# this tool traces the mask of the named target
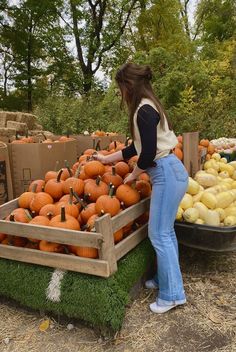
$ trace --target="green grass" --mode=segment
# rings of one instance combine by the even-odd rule
[[[0,261],[0,295],[14,300],[27,307],[53,313],[59,315],[82,320],[95,327],[99,327],[102,330],[118,331],[121,328],[125,313],[126,307],[130,300],[130,290],[146,271],[149,265],[153,264],[154,254],[148,239],[140,244],[119,261],[118,270],[114,275],[107,279],[97,277],[68,271],[62,280],[61,299],[59,303],[52,302],[46,299],[46,290],[52,274],[53,269],[47,267],[39,266],[2,259]]]

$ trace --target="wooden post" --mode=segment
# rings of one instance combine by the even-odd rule
[[[193,177],[200,168],[199,161],[198,147],[199,141],[199,132],[190,132],[188,133],[183,133],[183,163],[189,174],[189,176]]]
[[[99,251],[99,258],[107,261],[110,269],[110,274],[111,274],[117,271],[117,263],[115,249],[114,243],[114,239],[112,225],[110,214],[105,214],[105,215],[95,221],[95,226],[96,232],[101,233],[103,234],[104,240],[102,244],[101,248]]]

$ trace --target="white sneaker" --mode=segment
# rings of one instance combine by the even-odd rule
[[[150,289],[154,289],[158,288],[158,286],[156,282],[152,279],[151,280],[147,280],[145,283],[145,288]]]
[[[158,304],[155,302],[151,304],[150,305],[150,310],[155,313],[161,314],[166,312],[174,308],[179,305],[182,305],[186,303],[186,299],[182,300],[170,301],[170,304],[168,305],[162,305]]]

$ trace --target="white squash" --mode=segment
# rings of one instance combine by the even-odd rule
[[[193,206],[193,208],[196,208],[198,210],[199,214],[199,218],[203,220],[205,220],[207,214],[208,208],[201,202],[196,202]]]
[[[220,224],[220,217],[218,212],[214,210],[208,210],[206,217],[205,222],[206,225],[215,226],[219,226]]]
[[[216,186],[210,187],[205,189],[205,192],[207,192],[217,195],[215,194],[219,193],[220,189],[216,187],[220,187],[218,185]]]
[[[218,153],[213,153],[211,157],[211,158],[217,160],[215,161],[220,161],[221,157],[222,156]]]
[[[226,213],[224,209],[220,208],[217,208],[214,210],[218,212],[220,217],[220,221],[222,222],[226,216]]]
[[[188,186],[187,193],[188,193],[192,195],[196,195],[199,191],[200,185],[194,180],[190,177],[189,178]]]
[[[179,205],[176,216],[176,220],[180,220],[178,221],[182,220],[182,216],[184,211]]]
[[[215,195],[209,192],[205,192],[207,191],[203,192],[202,196],[200,201],[209,209],[215,209],[217,204],[217,200]]]
[[[233,166],[236,171],[236,161],[232,161],[228,164],[232,166]]]
[[[233,180],[236,180],[236,170],[235,170],[232,175],[233,176],[231,176]]]
[[[198,218],[195,222],[195,224],[204,224],[205,223],[204,220],[203,220],[200,218]]]
[[[220,160],[220,162],[227,164],[227,159],[224,157],[223,156]]]
[[[227,191],[223,192],[220,192],[220,193],[216,195],[217,203],[217,207],[220,208],[224,208],[222,209],[226,208],[233,202],[234,198],[231,192]]]
[[[228,172],[226,171],[221,171],[218,175],[220,176],[218,177],[224,178],[228,178],[229,176]]]
[[[206,172],[215,176],[218,176],[218,172],[214,169],[212,168],[210,168],[206,170]]]
[[[199,217],[199,211],[195,208],[189,208],[185,210],[183,214],[183,217],[186,222],[194,223]]]
[[[193,203],[199,202],[203,193],[203,191],[199,191],[197,194],[192,197],[193,199]]]
[[[234,182],[231,184],[231,189],[236,189],[236,181],[232,181]]]
[[[234,207],[229,207],[223,210],[225,210],[225,214],[226,218],[228,216],[236,216],[236,206]]]
[[[217,160],[211,159],[207,161],[204,163],[204,170],[206,170],[210,168],[212,168],[216,170],[217,171],[219,171],[219,162],[215,161]]]
[[[231,176],[232,176],[234,172],[234,167],[232,165],[226,164],[222,162],[217,163],[219,164],[219,168],[221,172],[223,171],[227,171],[230,177]]]
[[[232,226],[235,226],[236,224],[236,216],[227,216],[224,220],[224,225],[226,226],[230,226],[228,227]]]
[[[191,195],[187,193],[186,193],[182,199],[179,206],[184,210],[185,210],[192,207],[193,203],[193,199]]]
[[[205,172],[204,174],[198,174],[198,172],[195,176],[195,180],[201,185],[205,188],[215,186],[218,182],[216,176],[209,174]]]

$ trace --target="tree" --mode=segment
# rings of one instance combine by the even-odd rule
[[[93,0],[69,0],[66,8],[66,12],[62,17],[67,26],[74,38],[76,49],[77,58],[83,77],[83,89],[82,94],[86,94],[91,90],[95,75],[101,66],[104,56],[118,45],[130,19],[131,15],[135,11],[135,6],[139,5],[139,0],[128,1],[130,0]],[[65,6],[65,2],[63,2],[61,6]]]

